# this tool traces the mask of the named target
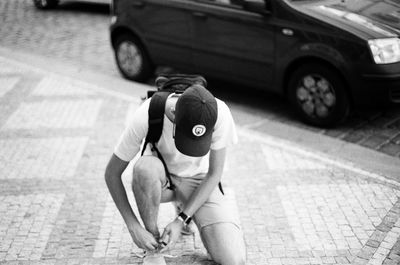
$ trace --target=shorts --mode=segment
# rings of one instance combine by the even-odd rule
[[[239,223],[237,219],[234,215],[227,199],[222,193],[218,186],[217,186],[211,194],[207,201],[199,208],[192,218],[200,230],[202,228],[206,226],[218,223],[231,223],[235,225],[239,228]],[[175,187],[175,200],[177,203],[178,208],[183,208],[182,207],[188,200],[195,190],[201,183],[203,180],[205,175],[203,174],[188,178],[183,178],[171,175],[171,180]]]

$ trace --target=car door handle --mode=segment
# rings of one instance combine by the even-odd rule
[[[141,1],[133,1],[132,4],[134,7],[139,8],[143,8],[145,5],[145,3]]]
[[[205,19],[207,18],[207,15],[205,13],[199,12],[193,12],[193,14],[192,12],[193,16],[198,18]]]

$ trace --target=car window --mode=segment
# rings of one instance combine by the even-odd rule
[[[201,2],[211,4],[221,5],[230,6],[241,6],[242,4],[242,0],[196,0],[197,2]]]
[[[216,5],[218,6],[231,7],[235,9],[243,9],[244,0],[191,0],[194,2]],[[246,0],[248,1],[255,2],[259,2],[263,4],[265,9],[270,10],[271,10],[271,0]]]

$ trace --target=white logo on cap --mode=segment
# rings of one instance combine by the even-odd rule
[[[195,136],[199,137],[205,134],[206,130],[206,127],[203,125],[195,125],[192,130],[192,132]]]

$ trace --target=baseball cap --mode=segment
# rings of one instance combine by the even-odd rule
[[[201,85],[193,85],[185,90],[183,94],[178,99],[175,108],[175,146],[180,152],[188,156],[199,157],[206,155],[210,149],[212,136],[218,113],[217,102],[213,95]]]

